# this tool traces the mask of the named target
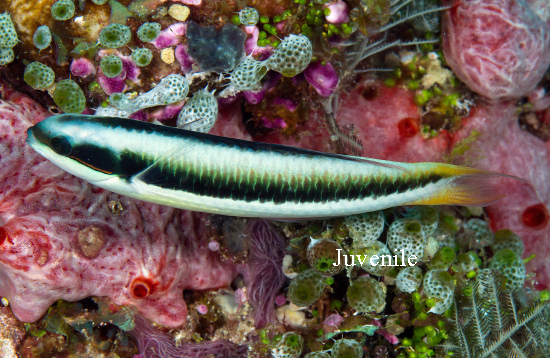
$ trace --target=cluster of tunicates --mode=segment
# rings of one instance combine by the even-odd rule
[[[429,312],[437,314],[442,314],[451,307],[453,300],[455,287],[454,287],[451,275],[445,270],[429,270],[424,277],[423,286],[424,291],[427,296],[434,299],[435,303]]]
[[[277,358],[299,358],[302,352],[304,344],[303,339],[300,335],[294,332],[286,332],[281,338],[275,345],[271,350],[272,357]]]
[[[363,247],[369,245],[380,237],[384,229],[385,223],[385,219],[383,213],[380,211],[376,211],[357,215],[353,215],[345,217],[345,222],[349,230],[349,235],[353,240],[354,247]]]
[[[386,292],[380,283],[372,277],[361,277],[352,282],[352,283],[348,288],[347,293],[347,297],[349,305],[358,312],[366,313],[371,312],[381,312],[385,306]]]
[[[12,62],[14,59],[14,53],[12,48],[17,44],[18,40],[16,31],[13,23],[8,13],[3,13],[5,14],[0,14],[0,65],[5,65]]]
[[[205,90],[201,90],[194,93],[192,97],[187,101],[178,116],[177,123],[177,127],[188,130],[205,133],[208,133],[215,123],[218,115],[218,104],[216,99],[213,94]]]
[[[343,254],[343,250],[340,244],[333,240],[329,239],[315,239],[311,238],[311,240],[306,251],[307,257],[310,267],[322,275],[327,277],[337,274],[343,270],[344,266],[343,262],[339,262],[339,254]]]
[[[238,62],[231,74],[230,79],[231,83],[237,90],[241,91],[258,89],[260,86],[260,82],[269,69],[280,73],[287,77],[292,77],[305,70],[311,60],[312,54],[312,45],[310,41],[306,36],[300,35],[289,35],[276,47],[272,55],[266,61],[260,61],[256,60],[250,56],[246,56]]]
[[[53,70],[49,67],[39,62],[32,62],[25,68],[24,77],[24,81],[30,86],[35,89],[40,90],[44,90],[51,86],[54,82],[55,78],[55,74]]]
[[[523,242],[519,236],[509,230],[500,230],[494,233],[494,241],[491,247],[494,253],[504,249],[509,249],[513,251],[517,256],[521,258],[524,252],[524,246]]]

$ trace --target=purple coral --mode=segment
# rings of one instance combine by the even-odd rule
[[[176,345],[172,337],[165,333],[154,328],[146,319],[139,315],[135,315],[135,327],[129,333],[135,337],[138,342],[138,346],[142,356],[145,358],[178,358],[182,357],[195,358],[210,356],[221,358],[242,358],[246,357],[247,345],[238,345],[228,341],[223,340],[215,341],[209,341],[201,343],[190,343],[186,342]]]
[[[286,239],[267,220],[255,220],[249,224],[248,229],[251,245],[248,266],[250,273],[249,291],[248,292],[249,301],[255,309],[254,314],[255,324],[257,328],[261,328],[271,321],[274,309],[275,300],[279,292],[285,281],[285,277],[282,270],[282,261],[285,255]]]
[[[72,61],[70,66],[70,70],[73,75],[75,76],[82,77],[86,77],[90,75],[95,73],[95,68],[92,62],[86,58],[82,57],[81,58],[77,58]]]
[[[329,97],[335,90],[338,84],[338,74],[329,62],[323,65],[319,60],[318,62],[311,64],[306,68],[305,73],[305,77],[308,82],[316,89],[320,96],[325,97]]]
[[[187,28],[187,23],[176,23],[169,26],[165,29],[161,31],[159,35],[155,40],[151,42],[157,49],[163,49],[171,46],[175,46],[181,44],[182,36],[185,35]]]
[[[175,51],[175,57],[176,59],[179,63],[181,67],[181,71],[184,73],[187,73],[191,71],[194,61],[191,56],[187,53],[187,45],[177,45]]]

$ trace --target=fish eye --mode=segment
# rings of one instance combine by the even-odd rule
[[[54,137],[51,141],[51,148],[58,154],[64,156],[66,156],[70,154],[72,149],[71,145],[67,139],[68,138],[66,138],[62,136],[57,136],[59,137]]]

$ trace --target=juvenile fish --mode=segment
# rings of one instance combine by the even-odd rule
[[[108,190],[142,200],[178,208],[233,216],[277,218],[312,218],[335,217],[372,211],[403,205],[487,205],[504,196],[495,190],[490,179],[503,175],[477,169],[437,163],[402,163],[366,158],[324,153],[287,146],[252,142],[221,137],[128,119],[82,115],[65,114],[50,117],[28,129],[27,142],[33,149],[67,172]]]

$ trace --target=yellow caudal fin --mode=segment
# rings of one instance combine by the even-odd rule
[[[447,183],[441,190],[437,190],[432,196],[412,202],[411,205],[449,205],[472,206],[488,206],[499,200],[506,196],[502,185],[499,185],[499,180],[507,178],[524,181],[524,179],[508,175],[472,168],[441,164],[433,171],[446,177]]]

